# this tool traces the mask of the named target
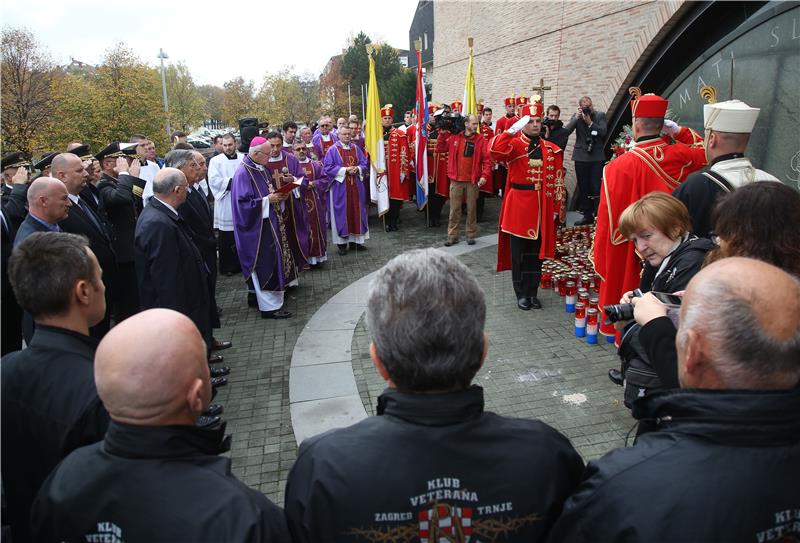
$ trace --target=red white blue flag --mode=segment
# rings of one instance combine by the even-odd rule
[[[423,209],[427,203],[428,195],[428,168],[427,151],[429,114],[428,105],[423,77],[421,57],[421,50],[416,50],[417,60],[416,105],[416,143],[415,154],[416,176],[416,198],[418,209]]]

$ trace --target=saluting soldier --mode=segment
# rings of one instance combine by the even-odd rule
[[[142,208],[142,196],[146,181],[138,177],[140,166],[139,160],[133,160],[136,156],[136,144],[112,142],[95,156],[100,164],[102,174],[97,186],[100,202],[113,228],[114,234],[113,246],[117,262],[117,292],[116,323],[140,311],[134,253],[134,240],[137,217]]]
[[[557,146],[541,138],[541,122],[544,114],[543,105],[537,96],[532,103],[524,106],[521,112],[524,116],[508,129],[494,138],[491,144],[491,152],[494,159],[508,164],[508,192],[504,196],[500,215],[497,266],[497,272],[512,269],[512,280],[519,309],[526,310],[542,308],[537,296],[542,260],[553,257],[555,252],[556,226],[563,221],[565,210],[565,192],[563,176],[563,151]]]

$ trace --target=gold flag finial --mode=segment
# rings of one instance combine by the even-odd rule
[[[717,103],[717,92],[715,87],[710,85],[704,85],[700,87],[699,92],[700,97],[706,100],[710,104]]]
[[[473,46],[474,41],[473,37],[468,37],[468,45],[471,49]]]
[[[628,88],[628,94],[634,98],[634,99],[638,99],[642,94],[641,90],[639,87],[633,86]]]
[[[366,44],[366,48],[368,55],[371,55],[375,49],[374,45],[370,43],[371,44]]]

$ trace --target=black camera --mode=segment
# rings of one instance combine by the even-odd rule
[[[632,304],[615,304],[603,306],[603,310],[606,316],[606,323],[614,323],[622,321],[628,321],[634,319],[634,308]],[[632,293],[634,297],[640,297],[643,295],[640,289],[636,289]]]
[[[591,154],[592,152],[595,141],[595,137],[598,134],[596,130],[593,130],[590,134],[586,139],[587,151],[587,153]]]
[[[582,107],[581,110],[584,115],[591,115],[592,110],[591,107]]]
[[[435,130],[446,130],[453,134],[457,134],[463,132],[465,128],[465,119],[458,111],[446,111],[445,112],[435,117],[434,126],[433,126]]]
[[[554,119],[546,118],[542,120],[542,125],[550,128],[551,129],[555,128],[558,121]]]

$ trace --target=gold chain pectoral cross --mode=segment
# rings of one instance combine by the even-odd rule
[[[539,85],[532,88],[532,91],[536,94],[538,94],[541,98],[542,103],[544,104],[544,91],[553,89],[551,86],[545,86],[543,78],[540,78]]]

